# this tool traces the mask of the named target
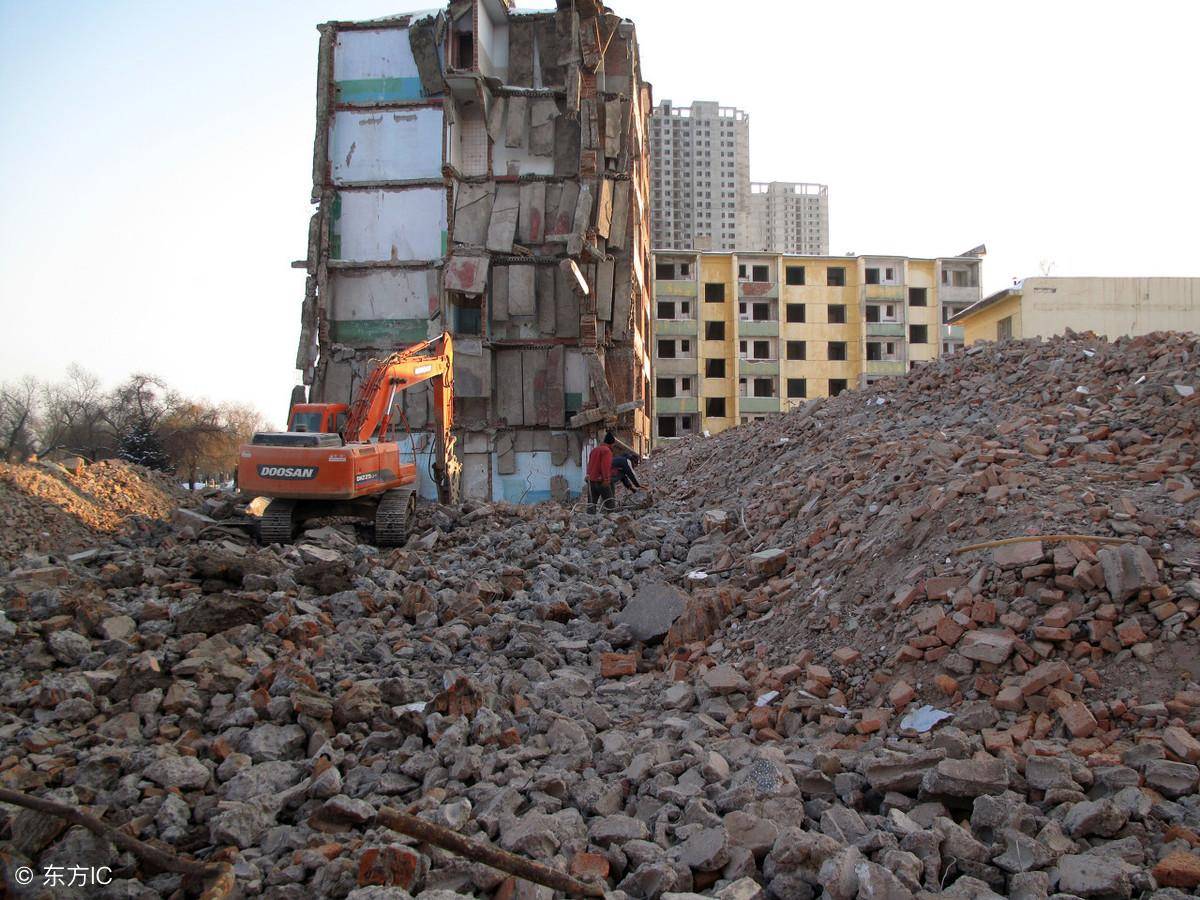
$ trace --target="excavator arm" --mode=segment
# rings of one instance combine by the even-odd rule
[[[391,419],[391,411],[396,393],[427,381],[432,381],[437,428],[438,454],[437,475],[439,494],[443,502],[456,501],[459,468],[453,446],[453,346],[450,334],[444,333],[438,338],[423,342],[391,355],[372,370],[352,403],[342,438],[349,442],[366,442],[377,436],[381,439],[387,434]],[[440,342],[440,352],[434,352]]]

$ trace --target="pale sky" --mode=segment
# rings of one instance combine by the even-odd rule
[[[985,242],[984,289],[990,292],[1050,265],[1055,275],[1199,275],[1200,135],[1194,43],[1200,31],[1200,4],[1149,2],[711,2],[707,0],[609,0],[615,11],[637,22],[644,72],[658,101],[716,100],[750,113],[752,179],[825,182],[830,185],[831,252],[953,255]],[[74,361],[113,384],[132,371],[151,371],[196,397],[250,402],[281,424],[292,384],[304,274],[289,263],[304,256],[309,208],[318,21],[386,15],[429,6],[428,0],[273,0],[269,2],[0,2],[0,169],[7,185],[0,220],[0,381],[28,373],[55,379]]]

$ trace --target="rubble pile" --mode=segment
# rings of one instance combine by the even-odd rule
[[[89,464],[76,457],[62,463],[48,461],[31,464],[0,463],[0,562],[0,566],[30,552],[67,551],[88,545],[97,535],[144,531],[154,521],[165,521],[186,498],[167,475],[116,459]]]
[[[218,535],[194,512],[151,545],[100,543],[81,558],[58,552],[20,558],[0,580],[0,785],[87,808],[124,832],[185,855],[230,861],[244,897],[547,897],[551,891],[382,827],[379,810],[389,806],[603,885],[615,897],[828,898],[1181,896],[1200,885],[1200,689],[1195,671],[1200,582],[1195,464],[1196,338],[1161,335],[1113,344],[1081,339],[989,346],[921,368],[908,379],[813,404],[775,420],[678,447],[650,468],[658,502],[602,517],[561,505],[422,508],[407,547],[380,552],[346,524],[309,528],[293,546],[255,547],[232,528]],[[114,883],[87,896],[160,897],[184,890],[180,876],[149,871],[128,853],[43,814],[0,807],[0,851],[7,866],[111,865]],[[954,554],[966,544],[1025,536],[1040,538]]]

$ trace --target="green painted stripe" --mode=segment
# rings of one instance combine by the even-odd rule
[[[331,322],[331,337],[336,342],[351,345],[387,346],[393,344],[413,343],[425,340],[428,335],[428,318],[404,319],[350,320],[335,321]]]
[[[338,101],[347,103],[380,102],[421,99],[423,95],[419,76],[403,77],[356,79],[335,82],[336,92]]]

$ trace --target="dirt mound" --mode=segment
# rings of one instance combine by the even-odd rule
[[[11,562],[29,553],[69,552],[94,543],[100,535],[110,537],[139,530],[139,522],[168,520],[172,511],[188,498],[166,475],[118,460],[108,460],[89,465],[78,464],[69,469],[57,464],[0,464],[0,561]]]

